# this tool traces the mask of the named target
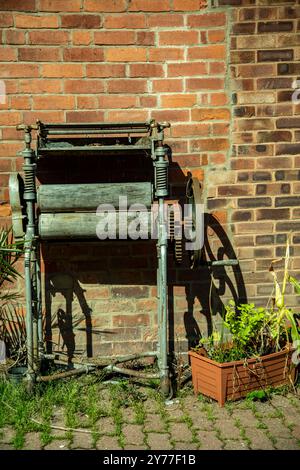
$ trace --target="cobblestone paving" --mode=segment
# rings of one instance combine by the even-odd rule
[[[133,450],[143,449],[160,450],[209,450],[286,449],[300,450],[300,397],[293,394],[276,395],[267,403],[241,401],[227,404],[224,408],[219,408],[217,404],[201,397],[195,397],[190,390],[183,395],[167,403],[153,397],[145,399],[137,409],[132,406],[122,408],[117,420],[112,416],[100,418],[92,430],[85,426],[85,416],[79,426],[80,430],[54,429],[63,427],[61,409],[53,418],[51,440],[47,445],[42,445],[40,433],[30,432],[26,434],[24,448],[54,450],[82,449]],[[0,430],[0,449],[13,449],[12,442],[15,430],[8,426]],[[106,405],[110,406],[108,396],[98,398],[106,401]]]

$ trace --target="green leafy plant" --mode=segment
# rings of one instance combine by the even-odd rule
[[[14,242],[11,229],[2,228],[0,231],[0,338],[5,342],[9,349],[12,358],[19,360],[24,357],[25,333],[25,324],[22,309],[19,309],[16,303],[18,297],[18,293],[12,290],[11,286],[17,279],[20,275],[16,267],[18,261],[23,252],[22,248],[23,242]]]
[[[274,282],[274,296],[272,295],[266,307],[256,307],[254,303],[237,305],[231,300],[225,308],[225,317],[223,325],[228,331],[231,339],[224,341],[224,335],[214,332],[210,337],[201,339],[199,345],[195,350],[218,362],[226,362],[260,356],[272,353],[280,350],[286,347],[290,348],[291,343],[300,353],[300,330],[296,314],[286,304],[286,288],[289,283],[293,285],[296,293],[300,295],[300,283],[293,277],[289,273],[290,249],[290,237],[289,235],[284,260],[284,271],[282,285],[279,282],[273,265],[279,260],[272,261],[270,269]]]

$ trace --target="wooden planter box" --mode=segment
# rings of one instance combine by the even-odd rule
[[[246,396],[249,392],[271,386],[277,386],[291,383],[295,377],[295,368],[291,362],[292,349],[278,352],[263,356],[259,360],[255,358],[251,359],[221,363],[216,362],[193,351],[189,351],[189,355],[191,364],[193,385],[195,394],[201,393],[218,401],[220,406],[224,406],[225,402],[231,400],[236,400]]]

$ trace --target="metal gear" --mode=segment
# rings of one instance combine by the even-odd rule
[[[183,257],[183,246],[182,239],[175,238],[175,217],[174,212],[172,209],[169,214],[169,230],[170,240],[172,245],[174,258],[176,264],[180,265],[182,263]]]

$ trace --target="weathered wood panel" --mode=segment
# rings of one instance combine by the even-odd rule
[[[74,239],[78,238],[101,239],[139,239],[137,238],[147,239],[151,231],[151,212],[140,212],[137,216],[137,212],[124,212],[122,213],[118,212],[106,214],[101,214],[81,212],[73,213],[44,213],[39,216],[39,234],[42,239]],[[109,232],[109,237],[106,236]]]
[[[61,184],[41,185],[38,190],[37,202],[41,212],[69,212],[79,210],[91,210],[95,211],[100,204],[111,204],[118,210],[120,196],[128,198],[126,208],[133,204],[138,203],[150,208],[152,201],[152,184],[149,182],[130,182],[128,183],[80,184]]]

